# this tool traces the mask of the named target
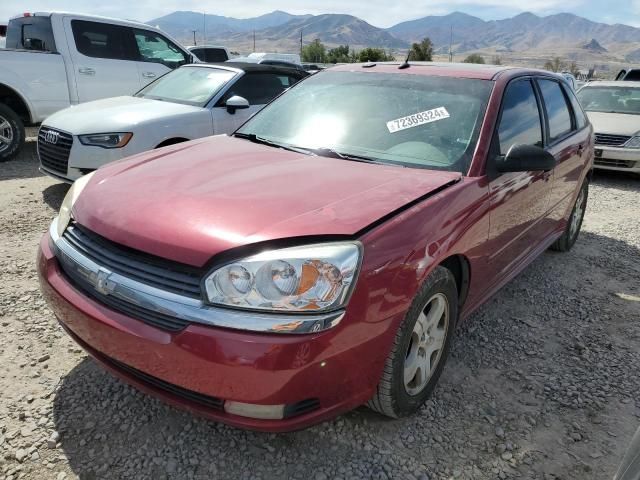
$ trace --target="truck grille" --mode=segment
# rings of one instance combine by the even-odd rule
[[[632,138],[630,136],[606,134],[596,133],[595,136],[595,145],[612,146],[622,146]]]
[[[71,148],[73,144],[73,137],[69,134],[43,126],[40,129],[38,135],[38,153],[41,164],[45,169],[61,175],[67,175],[68,163]]]
[[[156,288],[197,299],[201,299],[201,291],[200,282],[204,272],[197,268],[171,261],[131,249],[108,240],[72,221],[62,236],[73,248],[96,263],[124,276]]]

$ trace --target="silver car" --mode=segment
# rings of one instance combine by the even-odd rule
[[[577,94],[579,100],[593,125],[595,134],[595,168],[629,172],[640,174],[640,82],[631,81],[593,82],[586,85],[579,90]]]

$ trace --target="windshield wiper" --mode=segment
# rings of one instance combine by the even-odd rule
[[[293,145],[282,144],[256,135],[252,133],[236,133],[232,136],[239,138],[249,140],[250,142],[274,147],[305,154],[309,155],[312,153],[310,150],[293,146]]]
[[[381,163],[369,157],[351,154],[347,154],[340,152],[328,147],[321,147],[317,148],[312,148],[306,149],[316,155],[325,157],[342,159],[366,163]]]

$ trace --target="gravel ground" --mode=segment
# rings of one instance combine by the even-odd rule
[[[39,174],[32,141],[21,157],[0,167],[0,319],[3,331],[0,352],[0,479],[161,479],[165,478],[328,479],[340,478],[465,479],[528,478],[545,480],[611,479],[640,420],[640,250],[640,179],[619,175],[596,174],[582,236],[569,254],[545,253],[459,328],[450,360],[432,399],[413,418],[391,421],[362,408],[305,431],[289,434],[262,434],[243,431],[193,417],[137,392],[100,369],[62,332],[39,294],[34,264],[36,247],[68,188]]]

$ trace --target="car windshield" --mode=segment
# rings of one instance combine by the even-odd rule
[[[236,72],[208,67],[186,67],[177,69],[165,75],[141,90],[135,95],[139,97],[184,104],[203,107],[225,84],[235,76]]]
[[[640,114],[640,88],[636,87],[613,86],[607,87],[603,86],[597,87],[591,87],[587,86],[582,88],[578,93],[578,98],[583,107],[586,111],[631,114]]]
[[[238,134],[289,147],[295,147],[318,152],[329,152],[336,157],[401,165],[411,167],[467,172],[493,82],[482,80],[429,76],[402,73],[392,74],[365,72],[337,72],[325,71],[303,81],[269,105],[238,130]]]

